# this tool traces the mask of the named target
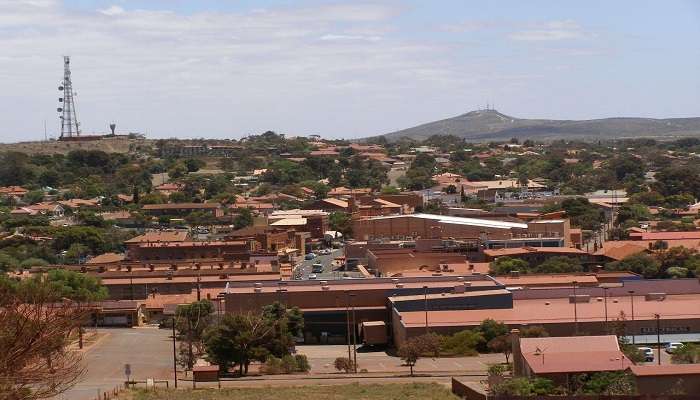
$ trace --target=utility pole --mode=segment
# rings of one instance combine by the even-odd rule
[[[654,316],[656,320],[657,345],[657,364],[661,366],[661,351],[660,330],[660,314],[656,313]]]
[[[635,329],[634,325],[635,325],[634,304],[634,290],[629,290],[628,292],[630,296],[631,308],[631,324],[630,324],[632,332],[632,344],[635,344]]]
[[[348,361],[352,360],[351,353],[351,339],[350,334],[351,336],[350,325],[350,296],[348,291],[346,291],[347,302],[346,311],[347,333],[347,337],[348,357]]]
[[[173,362],[174,382],[174,386],[176,389],[178,384],[177,371],[177,367],[176,348],[176,344],[175,323],[175,319],[173,316],[172,321],[172,334],[173,356]]]
[[[607,295],[608,287],[603,287],[604,293],[604,300],[605,320],[605,327],[606,333],[609,333],[608,326],[608,316],[607,299]]]
[[[577,281],[573,281],[573,292],[574,312],[574,318],[575,326],[574,324],[575,331],[575,335],[573,336],[578,336],[579,329],[578,325],[577,312],[577,303],[578,301],[576,289],[577,289]]]
[[[354,302],[351,303],[352,315],[352,325],[353,347],[353,361],[354,373],[357,373],[357,351],[356,346],[357,346],[356,323],[356,319]],[[355,294],[350,294],[350,297],[355,297]]]

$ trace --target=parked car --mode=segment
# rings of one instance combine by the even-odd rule
[[[309,274],[308,277],[309,280],[313,280],[317,279],[317,275],[312,273],[313,274]]]
[[[318,252],[322,255],[327,255],[331,254],[331,250],[329,249],[323,249]]]
[[[648,347],[639,347],[638,349],[643,353],[645,362],[653,362],[654,360],[654,353],[652,348]]]
[[[324,268],[323,264],[317,263],[316,263],[312,265],[312,272],[315,273],[322,273],[324,269]]]
[[[665,351],[670,354],[674,352],[678,349],[683,346],[683,343],[677,342],[670,342],[665,345]]]
[[[315,253],[312,252],[305,255],[305,260],[312,260],[316,258],[317,257]]]

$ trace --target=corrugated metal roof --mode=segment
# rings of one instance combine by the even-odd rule
[[[406,215],[384,216],[370,218],[370,220],[374,220],[396,218],[402,218],[409,217],[436,220],[441,223],[449,224],[462,225],[476,226],[488,228],[503,229],[512,229],[514,228],[527,229],[528,225],[524,223],[519,223],[513,222],[492,220],[472,218],[427,214],[420,213],[418,214]]]
[[[274,222],[269,225],[273,226],[295,226],[306,225],[307,223],[307,219],[305,218],[285,218]]]

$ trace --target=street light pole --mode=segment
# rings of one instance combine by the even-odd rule
[[[352,326],[353,348],[353,359],[354,373],[357,373],[357,348],[356,350],[357,343],[356,326],[356,322],[355,307],[354,302],[351,303],[352,317]],[[355,294],[350,294],[350,298],[355,298]]]
[[[660,330],[660,314],[656,313],[654,316],[656,320],[657,341],[657,364],[661,366],[661,351]]]
[[[177,373],[177,367],[176,348],[176,344],[175,323],[175,319],[173,316],[172,321],[172,335],[173,341],[172,339],[173,349],[173,362],[174,382],[174,386],[176,389],[178,384]]]
[[[424,301],[425,321],[425,333],[427,334],[429,333],[428,314],[428,307],[427,292],[428,286],[426,285],[427,286],[423,286],[424,292]]]
[[[629,290],[628,292],[630,296],[631,308],[631,324],[630,324],[632,332],[632,344],[635,344],[635,329],[634,325],[635,325],[634,304],[634,290]]]
[[[604,300],[605,320],[605,327],[606,333],[609,333],[608,326],[608,316],[607,299],[607,295],[608,287],[603,287],[604,293]]]
[[[346,291],[346,298],[347,302],[346,309],[346,313],[347,333],[347,337],[348,357],[348,361],[352,360],[351,353],[351,344],[350,317],[350,296],[348,291]]]
[[[577,289],[577,281],[573,281],[573,292],[574,312],[574,317],[575,323],[574,327],[575,331],[575,336],[578,336],[579,329],[577,315],[577,303],[578,301],[576,289]]]

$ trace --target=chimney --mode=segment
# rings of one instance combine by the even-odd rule
[[[520,331],[517,329],[512,329],[510,332],[510,336],[512,349],[513,369],[513,377],[520,377],[524,375],[524,371],[523,358],[521,351],[520,342]]]

